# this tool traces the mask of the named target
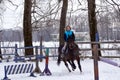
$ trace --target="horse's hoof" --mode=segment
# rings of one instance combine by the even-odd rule
[[[75,69],[71,69],[74,71],[75,71]]]
[[[82,73],[82,71],[79,72]]]
[[[76,69],[76,66],[74,66],[74,69]]]

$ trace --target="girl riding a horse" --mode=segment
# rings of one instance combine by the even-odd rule
[[[77,44],[75,44],[74,40],[75,42],[75,36],[73,32],[72,30],[71,32],[71,28],[72,27],[68,26],[66,28],[66,32],[65,30],[64,35],[65,44],[64,45],[60,45],[58,49],[58,57],[57,64],[59,65],[61,61],[62,60],[69,71],[70,73],[71,71],[67,63],[67,62],[71,65],[72,69],[73,70],[77,69],[76,68],[74,61],[75,59],[77,61],[80,72],[82,72],[81,66],[80,63],[79,50],[80,50]]]
[[[66,52],[67,50],[67,44],[70,39],[74,42],[75,40],[75,36],[72,30],[71,31],[71,27],[69,25],[67,26],[66,26],[64,34],[64,42],[65,40],[64,47],[62,49],[62,53],[68,53]]]

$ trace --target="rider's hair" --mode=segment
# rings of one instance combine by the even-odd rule
[[[70,29],[71,31],[71,29],[70,25],[67,25],[66,28],[69,27]]]

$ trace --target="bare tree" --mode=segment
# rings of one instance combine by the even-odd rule
[[[63,45],[64,43],[64,29],[66,25],[66,17],[68,4],[68,0],[63,0],[63,3],[61,12],[60,25],[59,38],[59,43],[60,41],[59,45]],[[60,1],[61,1],[62,0],[60,0]]]
[[[1,47],[1,42],[2,34],[2,30],[0,30],[0,47]],[[2,60],[2,53],[1,48],[0,49],[0,57]]]
[[[5,9],[3,6],[3,0],[0,0],[0,27],[2,24],[2,15]],[[1,32],[2,34],[2,30],[0,30],[0,47],[1,47],[1,42],[2,36]],[[2,53],[1,48],[0,49],[0,57],[2,60]],[[1,26],[0,28],[1,29]]]
[[[95,0],[88,0],[88,17],[89,23],[90,33],[90,37],[92,42],[95,41],[96,41],[96,34],[98,33],[97,28],[97,24],[96,15],[95,8],[96,10]],[[99,56],[101,56],[101,53],[99,51]],[[93,49],[93,44],[91,46]],[[97,46],[100,48],[100,45]],[[99,37],[98,34],[97,36]],[[99,39],[98,38],[98,40],[99,40]],[[92,51],[92,53],[93,53],[93,52]]]
[[[114,30],[116,24],[120,23],[120,19],[119,14],[120,16],[120,9],[119,11],[120,7],[120,2],[117,0],[100,0],[99,4],[97,4],[97,8],[96,13],[97,11],[98,26],[98,31],[100,32],[101,40],[103,39],[106,40],[111,40],[115,39],[114,40],[118,38],[114,38],[116,37],[112,35],[118,35],[119,31],[119,30],[118,28],[115,32],[115,28]]]
[[[26,47],[33,46],[32,43],[32,32],[31,19],[31,12],[32,4],[32,0],[25,0],[24,5],[24,14],[23,23],[23,27],[24,41],[24,46]],[[33,49],[31,48],[29,49],[25,49],[25,55],[33,55]]]

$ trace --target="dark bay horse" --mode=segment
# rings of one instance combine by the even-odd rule
[[[69,63],[71,66],[72,67],[72,70],[76,69],[76,66],[75,67],[74,60],[76,60],[77,61],[78,67],[81,73],[82,72],[82,69],[81,70],[80,57],[79,56],[80,54],[79,54],[79,51],[80,49],[79,49],[78,45],[74,43],[74,41],[70,41],[70,39],[67,44],[67,49],[68,49],[66,54],[65,53],[62,53],[62,48],[63,48],[63,45],[62,45],[58,48],[58,61],[57,62],[58,65],[60,64],[61,60],[62,60],[69,71],[69,72],[71,72],[70,68],[69,68],[68,63]],[[67,63],[67,62],[69,62]],[[63,56],[64,55],[64,56]]]

